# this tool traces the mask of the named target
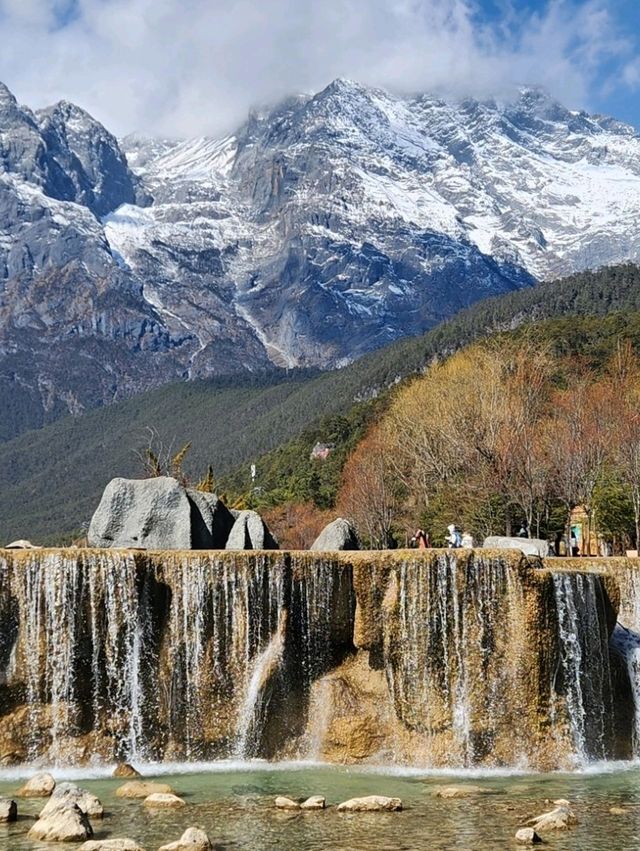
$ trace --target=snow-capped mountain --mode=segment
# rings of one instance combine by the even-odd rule
[[[545,278],[623,260],[640,260],[640,137],[633,129],[608,118],[569,111],[538,89],[525,89],[515,103],[470,100],[448,102],[426,95],[404,98],[339,79],[317,95],[291,97],[275,108],[252,114],[235,135],[224,139],[169,140],[128,137],[119,143],[85,112],[66,102],[36,113],[18,105],[7,89],[0,89],[0,385],[19,419],[32,419],[37,408],[79,410],[178,377],[198,377],[275,365],[338,365],[404,334],[418,333],[473,301]]]

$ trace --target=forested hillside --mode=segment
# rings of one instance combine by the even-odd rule
[[[419,338],[407,339],[370,355],[341,370],[328,373],[265,374],[232,386],[224,382],[181,382],[75,418],[69,417],[0,445],[0,538],[28,537],[41,541],[58,541],[86,525],[107,481],[115,475],[143,475],[139,454],[148,442],[151,428],[156,448],[177,448],[190,440],[193,444],[186,469],[196,476],[210,463],[221,485],[235,498],[247,499],[263,505],[310,500],[323,507],[333,505],[344,461],[370,423],[387,404],[387,388],[467,344],[495,332],[557,316],[564,317],[544,330],[557,350],[578,352],[600,359],[620,335],[640,340],[640,269],[631,265],[580,275],[483,302]],[[326,461],[311,460],[310,453],[316,440],[336,445]],[[248,464],[258,464],[257,492],[249,493]],[[601,320],[593,318],[615,311]]]
[[[599,555],[604,544],[615,548],[617,554],[636,547],[640,537],[640,313],[594,318],[551,320],[518,331],[498,334],[464,349],[401,386],[381,418],[377,420],[346,462],[337,499],[339,511],[353,520],[370,547],[386,547],[405,536],[408,527],[426,528],[436,544],[443,545],[447,529],[452,523],[477,542],[491,535],[513,534],[569,542],[573,511],[578,506],[586,518],[582,554]]]

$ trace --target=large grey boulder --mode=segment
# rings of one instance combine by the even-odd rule
[[[310,549],[314,551],[325,551],[356,550],[360,549],[360,545],[357,534],[353,526],[346,519],[338,518],[326,526],[311,546]]]
[[[106,487],[99,505],[91,521],[88,533],[88,546],[155,549],[192,549],[191,521],[192,505],[185,490],[177,480],[168,476],[137,480],[114,478]]]
[[[197,549],[224,549],[236,519],[231,512],[215,494],[190,489],[186,492],[192,504],[192,548]]]
[[[495,536],[491,536],[484,540],[483,548],[488,549],[519,549],[526,555],[538,556],[544,558],[548,556],[549,552],[549,545],[546,540],[538,539],[530,539],[517,537]]]
[[[225,549],[230,550],[270,550],[279,548],[278,542],[271,534],[263,519],[257,512],[249,510],[239,512],[229,535]]]

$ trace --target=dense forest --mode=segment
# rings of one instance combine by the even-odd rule
[[[311,458],[310,451],[322,432],[311,430],[262,458],[257,467],[263,472],[252,503],[263,510],[285,502],[306,504],[306,518],[314,529],[330,507],[354,520],[372,547],[405,542],[413,526],[426,526],[442,539],[450,522],[466,526],[476,539],[518,530],[523,524],[531,534],[555,537],[566,526],[568,502],[597,504],[602,528],[628,545],[636,537],[633,501],[620,482],[621,464],[611,456],[601,467],[588,501],[578,487],[565,502],[558,494],[559,485],[568,481],[563,459],[575,460],[583,446],[614,444],[622,426],[640,416],[640,372],[634,354],[640,351],[640,312],[619,312],[603,316],[569,317],[521,326],[517,331],[500,332],[430,366],[424,373],[403,381],[367,405],[354,406],[349,416],[326,419],[324,433],[335,441],[335,451],[325,460]],[[518,495],[517,473],[531,465],[530,456],[523,462],[519,454],[526,443],[522,432],[512,431],[519,417],[525,427],[536,425],[535,437],[529,436],[546,458],[545,492],[526,506]],[[609,418],[570,424],[574,430],[563,444],[550,442],[560,455],[553,462],[541,434],[561,435],[567,412],[598,417],[605,407]],[[431,473],[427,476],[423,465],[434,451],[429,426],[441,433],[441,457],[431,457]],[[538,380],[541,384],[536,402],[517,398],[516,389],[526,388],[532,392]],[[623,350],[630,386],[614,373]],[[481,429],[497,441],[495,447],[479,444]],[[486,464],[496,462],[497,445],[504,454],[499,463],[500,473]],[[230,490],[237,499],[239,481],[236,477]],[[563,412],[563,422],[553,420],[552,412]],[[508,476],[505,471],[510,457],[515,468]],[[407,469],[423,483],[421,492]],[[320,516],[316,525],[310,522],[315,509]],[[544,465],[539,458],[538,474]]]
[[[637,347],[640,341],[640,269],[627,265],[574,276],[476,304],[419,338],[404,339],[337,371],[321,374],[297,371],[268,373],[227,382],[184,382],[167,386],[112,406],[63,419],[0,445],[0,534],[1,538],[30,537],[46,543],[67,539],[85,527],[107,481],[115,475],[143,475],[141,456],[150,442],[165,453],[192,441],[186,471],[195,478],[211,464],[219,487],[234,501],[281,513],[284,505],[306,505],[319,512],[335,508],[345,463],[374,422],[381,418],[404,381],[473,342],[496,333],[526,336],[533,323],[535,337],[548,341],[551,354],[584,358],[598,368],[611,354],[621,336]],[[316,442],[330,447],[326,459],[311,457]],[[249,464],[256,463],[257,477],[251,482]]]

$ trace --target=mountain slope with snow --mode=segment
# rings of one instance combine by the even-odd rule
[[[0,394],[11,420],[3,437],[66,411],[80,411],[176,378],[193,378],[280,366],[338,366],[404,335],[419,333],[477,300],[571,272],[640,258],[640,139],[634,129],[607,118],[569,111],[538,89],[525,89],[514,103],[468,100],[448,102],[430,96],[400,97],[338,79],[317,95],[291,97],[272,109],[254,113],[231,138],[178,140],[128,137],[119,143],[83,110],[64,102],[37,113],[18,105],[6,88],[0,88]]]

